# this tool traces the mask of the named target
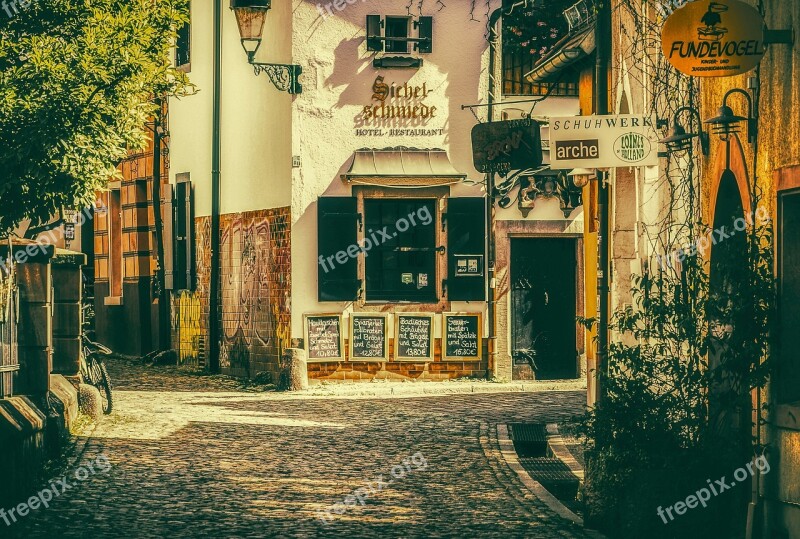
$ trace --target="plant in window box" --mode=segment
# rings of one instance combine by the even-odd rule
[[[563,15],[564,11],[574,4],[574,0],[558,0],[553,2],[549,2],[546,9],[532,7],[511,9],[503,17],[503,47],[505,53],[519,53],[520,50],[530,55],[534,63],[547,56],[555,46],[568,32],[568,24]]]

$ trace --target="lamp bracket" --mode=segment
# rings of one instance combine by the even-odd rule
[[[765,30],[764,39],[764,45],[781,44],[786,44],[793,46],[795,42],[795,36],[793,26],[788,29],[782,30],[771,30],[769,29]]]
[[[265,63],[255,62],[251,61],[256,75],[266,73],[272,83],[279,91],[283,91],[292,94],[298,94],[302,93],[302,86],[299,82],[299,77],[302,72],[302,66],[293,64],[291,65]]]

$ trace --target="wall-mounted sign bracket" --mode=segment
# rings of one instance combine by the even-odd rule
[[[764,45],[783,44],[787,44],[793,47],[795,40],[795,35],[793,27],[788,28],[790,29],[782,30],[765,30],[764,39]]]

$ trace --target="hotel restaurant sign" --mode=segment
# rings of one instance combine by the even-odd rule
[[[658,144],[659,136],[655,128],[656,124],[655,117],[640,115],[606,115],[594,116],[550,117],[550,164],[552,169],[603,168],[658,165]]]
[[[662,32],[662,49],[665,56],[673,66],[684,74],[700,77],[727,77],[741,74],[751,70],[760,62],[765,53],[764,35],[765,27],[763,19],[756,8],[738,0],[697,0],[688,3],[678,9],[666,20]]]

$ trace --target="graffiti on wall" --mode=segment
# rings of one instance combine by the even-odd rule
[[[221,270],[222,338],[220,344],[220,366],[234,375],[254,375],[259,372],[276,370],[279,358],[289,344],[290,324],[290,225],[289,208],[273,209],[221,216]]]
[[[277,370],[280,357],[290,341],[290,292],[291,288],[290,247],[290,211],[288,207],[220,216],[220,262],[221,338],[219,343],[220,365],[223,372],[237,376],[253,376],[259,372]],[[206,362],[208,331],[210,268],[210,217],[201,217],[196,220],[196,248],[197,282],[195,291],[183,291],[175,295],[173,313],[173,339],[182,363],[202,364]]]

